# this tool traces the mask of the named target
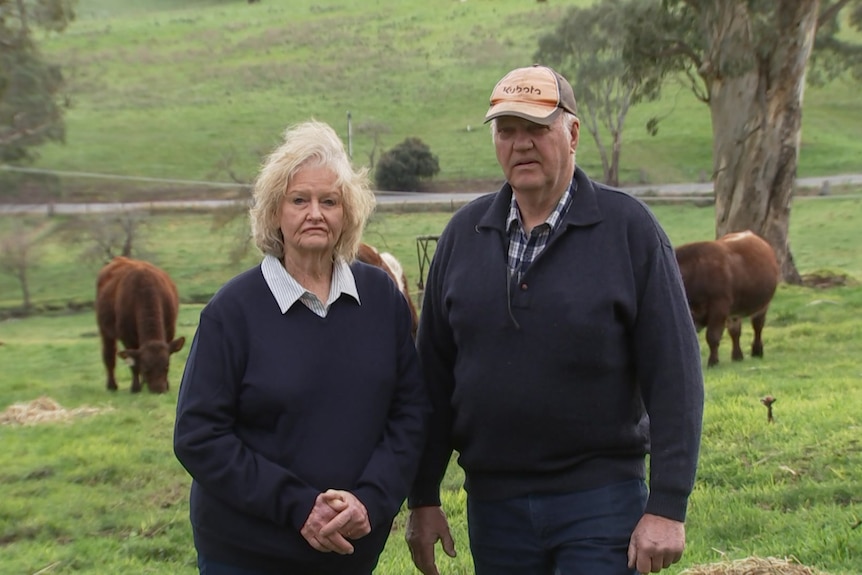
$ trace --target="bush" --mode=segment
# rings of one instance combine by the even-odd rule
[[[417,191],[420,179],[425,178],[430,179],[440,171],[438,158],[432,154],[429,147],[418,138],[409,138],[382,154],[375,171],[375,181],[378,189],[390,191]]]

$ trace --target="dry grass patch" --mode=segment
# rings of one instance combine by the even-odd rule
[[[681,572],[680,575],[828,575],[827,573],[810,568],[800,564],[795,558],[783,559],[770,557],[764,558],[751,557],[729,562],[723,562],[692,567]]]
[[[838,273],[826,270],[822,270],[801,275],[802,281],[802,285],[806,287],[823,288],[823,289],[848,285],[852,286],[856,284],[855,280],[844,273]]]
[[[88,416],[112,410],[112,408],[98,408],[83,406],[73,409],[66,409],[52,399],[46,396],[42,396],[29,402],[17,403],[11,405],[0,414],[0,424],[5,425],[13,424],[22,425],[33,425],[52,422],[67,421],[75,418]]]

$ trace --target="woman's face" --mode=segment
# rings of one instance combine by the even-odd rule
[[[292,254],[303,257],[313,254],[320,256],[331,257],[335,246],[341,235],[344,225],[342,192],[336,185],[336,174],[328,168],[314,165],[300,168],[294,175],[287,188],[285,196],[281,203],[280,228],[283,233],[286,257]]]

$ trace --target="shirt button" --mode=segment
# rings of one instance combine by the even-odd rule
[[[520,285],[520,289],[523,291],[527,291],[528,287],[528,284],[526,283],[521,283]]]

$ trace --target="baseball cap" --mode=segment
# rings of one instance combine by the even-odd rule
[[[491,95],[489,109],[485,116],[485,122],[501,116],[516,116],[539,124],[551,125],[561,109],[577,115],[577,106],[572,87],[566,79],[554,70],[546,66],[534,65],[533,66],[515,69],[506,74],[496,85]]]

